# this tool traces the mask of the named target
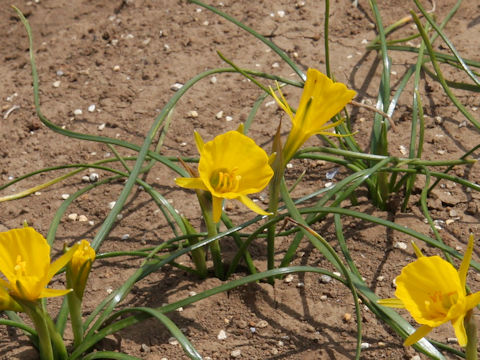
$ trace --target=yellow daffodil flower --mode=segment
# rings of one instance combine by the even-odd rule
[[[195,132],[195,138],[200,157],[198,168],[199,178],[175,178],[177,185],[185,188],[205,190],[210,192],[212,196],[212,205],[213,221],[218,222],[221,216],[223,199],[237,199],[257,214],[269,215],[252,201],[247,195],[261,191],[266,187],[273,175],[273,171],[269,164],[269,157],[263,149],[256,145],[253,140],[237,131],[230,131],[217,137],[205,144],[199,134]]]
[[[91,267],[96,255],[95,251],[90,245],[88,241],[82,240],[79,245],[77,249],[73,254],[71,261],[68,265],[68,269],[67,276],[69,277],[70,281],[69,285],[71,286],[78,297],[82,298],[86,284],[89,273],[90,273]]]
[[[21,300],[33,302],[41,298],[61,296],[66,294],[72,290],[66,289],[51,289],[46,287],[55,274],[70,261],[77,246],[73,247],[54,262],[50,264],[50,247],[43,236],[30,227],[27,227],[19,229],[15,229],[0,233],[0,272],[5,276],[6,280],[0,278],[0,287],[2,287],[16,300]]]
[[[289,116],[292,122],[292,128],[285,144],[283,152],[283,157],[285,164],[293,157],[295,153],[306,140],[313,135],[318,134],[327,134],[332,135],[332,133],[324,131],[340,124],[343,120],[327,124],[328,121],[333,117],[351,101],[356,94],[356,92],[347,88],[343,83],[335,82],[319,71],[315,69],[308,69],[307,73],[307,77],[299,105],[295,115],[278,87],[280,99],[271,88],[271,93],[279,105]]]
[[[424,257],[414,244],[415,251],[418,257],[416,261],[405,266],[396,280],[397,287],[395,294],[396,298],[378,300],[379,304],[390,307],[407,309],[412,316],[421,326],[405,340],[404,345],[408,346],[414,344],[429,333],[432,329],[450,321],[455,331],[459,344],[464,347],[467,343],[467,337],[464,325],[464,319],[467,313],[480,303],[480,292],[467,295],[466,290],[466,278],[472,254],[474,240],[471,234],[463,260],[458,271],[448,262],[437,256]]]

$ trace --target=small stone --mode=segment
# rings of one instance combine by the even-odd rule
[[[328,299],[327,295],[321,295],[320,298],[321,301],[326,301]]]
[[[98,130],[101,131],[105,129],[106,125],[106,123],[103,123],[98,126]]]
[[[404,145],[400,145],[399,148],[400,153],[405,156],[408,153],[406,147]]]
[[[54,85],[52,86],[56,88],[60,87],[61,83],[61,81],[57,80],[58,81],[54,81],[52,85]]]
[[[140,351],[143,352],[150,352],[150,350],[149,346],[145,345],[147,344],[142,343],[141,346],[141,347]]]
[[[121,240],[127,240],[131,237],[130,236],[129,234],[124,234],[123,236],[122,234]]]
[[[280,66],[278,62],[276,62],[272,64],[272,68],[279,68]]]
[[[78,217],[78,221],[81,222],[87,222],[88,220],[88,219],[85,215],[81,215]]]
[[[97,173],[91,173],[89,176],[90,183],[91,182],[97,182],[99,179],[99,174]]]
[[[82,113],[83,113],[81,109],[76,109],[73,111],[74,115],[79,116],[77,115],[82,115]]]
[[[352,314],[348,313],[345,313],[343,317],[343,321],[345,322],[349,322],[352,318]]]
[[[170,88],[171,90],[176,91],[177,91],[183,87],[183,84],[176,82],[178,83],[174,83]]]
[[[231,116],[226,116],[225,119],[228,123],[229,122],[233,120],[233,117]]]
[[[299,288],[304,288],[305,286],[306,285],[302,282],[298,282],[300,283],[297,283],[296,287]]]
[[[82,177],[82,182],[90,182],[90,180],[89,176],[86,175]]]
[[[68,199],[70,195],[65,193],[61,195],[61,198],[64,200]]]
[[[449,211],[449,215],[452,217],[458,216],[457,215],[457,211],[453,209]]]
[[[72,221],[76,221],[78,217],[78,214],[76,213],[72,213],[68,215],[68,219]]]
[[[453,219],[447,219],[445,222],[445,223],[447,226],[450,225],[456,221]]]
[[[255,327],[251,327],[249,328],[251,333],[255,333],[256,332],[256,328]]]
[[[119,220],[123,219],[123,215],[122,214],[118,214],[116,217],[117,220]]]
[[[396,242],[394,245],[394,247],[402,250],[406,250],[407,248],[407,244],[404,242]]]
[[[119,65],[115,65],[113,68],[113,71],[118,72],[120,70],[120,66]]]
[[[334,272],[333,273],[333,274],[339,277],[341,276],[341,273],[336,271]],[[363,280],[365,280],[364,278]]]
[[[115,207],[116,202],[114,201],[110,202],[109,201],[108,207],[111,209],[113,209],[114,205]]]
[[[214,84],[217,82],[217,79],[214,75],[213,77],[211,77],[210,81],[213,85]]]
[[[409,359],[411,360],[421,360],[421,357],[418,355],[414,355],[414,356]]]
[[[180,307],[175,310],[178,312],[183,312],[184,308],[182,307]]]
[[[90,106],[89,104],[88,111],[90,112],[94,112],[96,108],[96,105],[95,104],[91,104]]]
[[[396,279],[395,277],[392,281],[392,285],[394,289],[395,288],[397,287],[396,283]]]
[[[41,192],[37,191],[33,194],[36,196],[40,196],[41,194]]]
[[[381,347],[387,346],[386,345],[386,343],[382,342],[378,342],[378,346]]]
[[[191,111],[190,110],[187,114],[187,117],[190,118],[198,118],[198,112],[194,110]]]
[[[230,354],[231,357],[234,358],[240,358],[241,356],[241,350],[239,349],[235,349],[237,350],[232,350]]]
[[[293,164],[289,163],[287,163],[286,167],[289,169],[293,168]]]
[[[56,73],[57,76],[63,76],[64,74],[65,73],[61,70],[57,70]]]
[[[217,112],[215,116],[217,120],[218,119],[221,119],[223,116],[223,111],[218,111],[220,112]]]
[[[284,346],[284,342],[280,340],[277,342],[277,346],[281,347]]]
[[[324,275],[326,274],[322,275],[321,274],[320,281],[325,284],[332,282],[330,281],[332,281],[332,277],[328,275]]]
[[[281,10],[278,10],[277,13],[280,18],[283,18],[285,15],[285,11]]]
[[[170,337],[168,340],[168,343],[171,345],[177,345],[179,344],[178,340],[174,337]]]
[[[285,283],[289,283],[293,281],[294,276],[292,274],[288,274],[285,278],[284,281]]]
[[[91,226],[94,226],[95,222],[94,224],[94,221],[90,220],[89,222],[88,220],[88,224]]]
[[[256,323],[256,327],[260,328],[264,328],[268,327],[269,324],[268,323],[266,320],[261,320]]]
[[[368,349],[370,346],[370,344],[366,342],[362,343],[361,344],[361,349]]]
[[[377,281],[381,282],[382,281],[386,278],[383,276],[378,276],[377,279]]]
[[[113,291],[114,290],[110,287],[106,289],[107,294],[111,294]]]
[[[217,336],[217,339],[220,340],[225,340],[227,338],[227,334],[226,334],[225,330],[220,330]]]
[[[461,252],[463,250],[461,246],[457,246],[456,245],[455,250]]]
[[[458,343],[458,342],[457,338],[453,337],[449,337],[448,339],[447,337],[447,343],[454,344]]]

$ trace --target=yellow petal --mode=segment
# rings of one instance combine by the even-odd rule
[[[459,277],[461,281],[462,287],[465,288],[466,284],[466,278],[472,255],[474,243],[474,238],[472,233],[469,238],[469,240],[466,251],[465,250],[464,256],[459,269],[458,271]]]
[[[22,311],[22,307],[15,301],[5,289],[5,288],[0,287],[0,311],[8,310],[20,312]]]
[[[400,299],[394,298],[388,298],[386,299],[381,299],[377,300],[377,303],[384,306],[394,308],[405,308],[404,304],[403,303]]]
[[[175,181],[178,186],[185,188],[191,189],[208,190],[208,189],[200,178],[176,178]]]
[[[197,149],[200,155],[202,153],[204,144],[203,140],[198,132],[194,131],[194,136],[197,148]]]
[[[411,243],[415,253],[417,257],[418,258],[423,257],[423,255],[420,249],[419,249],[414,241],[411,242]]]
[[[67,294],[73,290],[71,289],[52,289],[47,288],[43,289],[39,297],[39,298],[54,297],[63,296]]]
[[[479,303],[480,305],[480,291],[466,296],[465,303],[465,312],[466,312],[472,309],[478,305]]]
[[[70,248],[70,249],[54,262],[53,262],[49,268],[49,269],[47,277],[48,279],[47,284],[55,274],[67,264],[72,258],[75,252],[79,247],[81,243],[76,243],[75,245]]]
[[[215,223],[219,222],[222,213],[223,199],[219,197],[216,197],[212,195],[212,214],[213,220]]]
[[[250,209],[255,212],[261,215],[269,215],[271,214],[265,211],[261,208],[254,202],[249,198],[246,196],[239,196],[241,197],[236,198]]]
[[[419,328],[404,341],[404,346],[409,346],[414,344],[427,335],[433,328],[427,325],[423,325]]]
[[[464,325],[464,321],[465,313],[464,315],[452,320],[451,322],[455,332],[458,342],[460,346],[465,347],[467,343],[467,338],[466,331]]]

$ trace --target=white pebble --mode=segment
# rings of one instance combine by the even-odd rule
[[[410,360],[421,360],[421,357],[418,355],[416,355],[412,357],[411,356]]]
[[[189,294],[189,296],[194,296],[198,294],[194,291],[190,291]]]
[[[260,328],[264,328],[268,327],[269,324],[268,323],[266,320],[261,320],[256,323],[256,327]]]
[[[73,113],[78,116],[78,115],[82,115],[82,113],[83,113],[81,109],[75,109]]]
[[[99,174],[97,173],[91,173],[89,176],[89,180],[92,182],[97,182],[99,179]]]
[[[189,111],[187,114],[187,117],[190,118],[197,118],[198,116],[198,112],[194,110],[191,110],[193,111]]]
[[[165,51],[169,52],[170,50],[170,46],[168,44],[164,44],[164,46],[163,46]]]
[[[233,117],[229,116],[226,116],[225,119],[228,123],[229,122],[233,120]]]
[[[301,288],[305,287],[305,284],[303,282],[299,282],[299,284],[298,282],[296,286],[297,288]]]
[[[220,330],[220,331],[217,336],[217,339],[220,340],[225,340],[227,338],[227,334],[226,334],[225,330]]]
[[[286,167],[289,169],[293,168],[293,164],[289,163],[287,163]]]
[[[289,283],[292,282],[292,281],[294,277],[292,274],[288,274],[285,278],[284,281],[285,283]]]
[[[332,277],[328,276],[330,275],[321,275],[320,280],[322,283],[326,284],[331,282],[332,281]]]
[[[405,155],[403,156],[407,155],[407,150],[405,146],[404,145],[400,145],[399,148],[400,151],[402,155]]]
[[[183,84],[176,82],[178,83],[173,83],[175,84],[171,85],[170,89],[174,91],[177,91],[183,87]]]
[[[175,310],[178,312],[183,312],[184,308],[182,307],[180,307]]]
[[[82,177],[82,182],[90,182],[90,180],[89,176],[86,175]]]
[[[218,111],[220,112],[217,112],[215,116],[217,120],[218,119],[221,119],[223,116],[223,111]]]
[[[103,123],[98,126],[98,130],[100,131],[104,130],[105,126],[106,128],[106,123]]]
[[[396,242],[394,245],[394,247],[399,249],[403,250],[407,249],[407,244],[404,242]]]
[[[124,240],[125,240],[129,239],[130,235],[129,234],[126,234],[122,235],[121,239]]]
[[[213,77],[211,77],[210,81],[213,85],[214,84],[217,82],[217,79],[214,75]]]
[[[459,342],[458,341],[457,338],[453,337],[449,337],[448,339],[447,337],[447,343],[455,344]]]
[[[68,199],[70,195],[65,193],[61,195],[61,198],[64,200]]]
[[[278,62],[276,62],[272,64],[272,68],[279,68],[280,66]]]
[[[367,44],[368,42],[368,40],[367,39],[363,39],[361,42],[361,44]]]
[[[283,18],[285,15],[285,11],[281,10],[278,10],[277,13],[279,17]]]
[[[202,25],[207,26],[209,25],[209,23],[206,19],[202,24]]]
[[[381,282],[382,281],[386,278],[383,276],[378,276],[377,279],[377,281]]]
[[[88,220],[88,224],[91,226],[94,226],[95,222],[94,224],[94,221],[90,220],[89,222]]]
[[[171,345],[177,345],[179,344],[178,340],[174,337],[170,337],[168,340],[168,343]]]
[[[114,205],[115,207],[116,202],[114,201],[110,202],[109,201],[108,207],[111,209],[113,209]]]
[[[117,220],[119,220],[123,219],[123,215],[122,214],[118,214],[116,217]]]
[[[370,346],[370,344],[365,342],[363,343],[361,343],[361,349],[368,349]]]
[[[328,299],[327,295],[321,295],[320,298],[321,301],[326,301]]]
[[[241,355],[241,350],[239,349],[235,349],[237,350],[232,350],[230,354],[231,357],[234,358],[239,358]]]
[[[78,221],[81,222],[87,222],[88,220],[88,219],[85,215],[81,215],[78,217]]]
[[[76,221],[78,217],[78,214],[76,213],[72,213],[68,215],[68,219],[72,221]]]
[[[91,104],[88,108],[89,113],[90,112],[94,112],[96,108],[96,105],[95,104]]]
[[[270,101],[265,103],[265,107],[268,107],[276,104],[276,101],[274,100]]]
[[[107,294],[111,294],[113,291],[114,290],[110,287],[106,289]]]
[[[119,65],[115,65],[113,68],[113,71],[118,72],[120,70],[120,66]]]
[[[58,80],[52,83],[53,87],[57,88],[60,87],[61,81]]]

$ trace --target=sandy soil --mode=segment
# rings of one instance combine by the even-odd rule
[[[240,66],[297,79],[290,69],[262,43],[225,20],[186,1],[159,0],[89,1],[44,0],[36,1],[19,0],[13,3],[26,14],[33,27],[35,51],[41,83],[41,100],[44,113],[54,123],[73,131],[112,137],[141,145],[152,121],[173,94],[172,84],[184,82],[206,69],[226,66],[216,54],[217,50]],[[345,314],[355,312],[349,292],[334,282],[322,283],[316,275],[295,275],[291,282],[279,281],[275,287],[262,283],[246,286],[202,301],[170,315],[185,332],[201,354],[212,359],[229,359],[233,350],[241,350],[241,359],[350,359],[354,356],[356,328],[354,319],[345,322]],[[63,137],[46,128],[35,116],[25,30],[6,1],[0,1],[0,31],[3,41],[0,50],[0,184],[35,170],[66,164],[91,162],[111,156],[111,150],[104,145]],[[223,74],[200,81],[177,105],[162,152],[169,155],[196,156],[192,130],[198,130],[207,141],[223,131],[235,129],[246,117],[261,91],[239,75]],[[221,9],[273,40],[303,68],[314,67],[324,71],[323,21],[324,5],[320,2],[224,0]],[[379,61],[376,53],[365,50],[365,44],[376,36],[372,13],[366,1],[360,0],[357,9],[347,0],[338,0],[331,3],[331,62],[336,78],[358,92],[356,100],[374,104],[379,82]],[[352,256],[373,290],[381,297],[393,296],[392,280],[414,255],[409,244],[406,250],[395,247],[398,242],[410,243],[408,236],[350,218],[344,223]],[[455,159],[477,144],[478,133],[450,103],[439,84],[426,77],[422,82],[426,120],[425,159]],[[156,245],[172,236],[171,230],[147,194],[138,189],[133,193],[101,251],[124,250]],[[439,231],[446,244],[464,250],[469,232],[479,235],[478,212],[480,195],[445,181],[428,203],[434,220],[454,220]],[[71,194],[83,186],[82,177],[94,171],[87,171],[29,197],[0,204],[0,231],[20,226],[25,220],[45,235],[56,211],[63,202],[62,194]],[[63,243],[93,237],[122,189],[122,182],[100,187],[82,196],[70,206],[59,227],[56,238],[57,251]],[[221,281],[213,279],[202,281],[169,266],[141,281],[121,306],[160,306],[216,286]],[[186,359],[178,345],[168,343],[170,335],[161,324],[150,320],[103,340],[96,348],[122,351],[143,359]],[[363,352],[363,359],[414,359],[415,350],[402,347],[402,340],[364,308],[363,313],[364,342],[371,344]],[[119,287],[142,260],[123,258],[96,262],[85,302],[86,315],[107,295],[107,291]],[[477,60],[480,24],[476,2],[465,2],[445,30],[463,57]],[[193,193],[174,186],[174,173],[157,164],[145,178],[179,210],[200,227],[199,210]],[[358,205],[351,208],[391,220],[427,234],[430,230],[416,202],[423,184],[420,179],[407,212],[378,212],[361,192]],[[327,172],[333,169],[331,164],[296,160],[286,176],[291,183],[304,169],[307,173],[294,195],[299,196],[325,186]],[[407,88],[393,117],[397,128],[389,134],[390,154],[402,156],[401,149],[409,143],[412,90]],[[267,149],[280,119],[287,125],[287,117],[268,101],[263,104],[248,134]],[[36,359],[37,355],[21,332],[0,327],[0,359]],[[367,150],[371,128],[372,113],[362,108],[350,107],[357,141]],[[414,3],[397,0],[381,2],[380,7],[386,26],[406,15]],[[293,264],[328,266],[325,260],[306,241]],[[65,173],[58,171],[32,177],[0,192],[0,196],[10,195]],[[415,57],[392,51],[392,77],[395,86]],[[479,97],[472,92],[454,91],[462,103],[478,118]],[[266,269],[265,244],[259,240],[250,248],[257,267]],[[337,247],[331,216],[314,227]],[[454,173],[473,181],[480,181],[479,166],[455,168]],[[453,0],[438,2],[434,14],[441,20],[454,4]],[[447,325],[435,331],[431,337],[443,341],[455,335]],[[253,215],[233,204],[228,212],[238,221]],[[300,96],[300,89],[288,88],[285,94],[294,105]],[[227,256],[235,250],[233,242],[225,238],[221,244]],[[278,240],[279,259],[292,238]],[[471,290],[480,289],[480,278],[472,277]],[[446,75],[456,81],[461,77],[447,69]],[[73,221],[67,217],[73,213],[87,217]],[[216,339],[221,329],[227,332],[224,340]],[[118,148],[122,156],[134,153]],[[341,179],[347,172],[341,171],[334,181]],[[424,252],[437,253],[424,245]],[[401,33],[413,31],[408,25]],[[199,117],[188,116],[195,110]],[[96,171],[102,179],[107,174]]]

